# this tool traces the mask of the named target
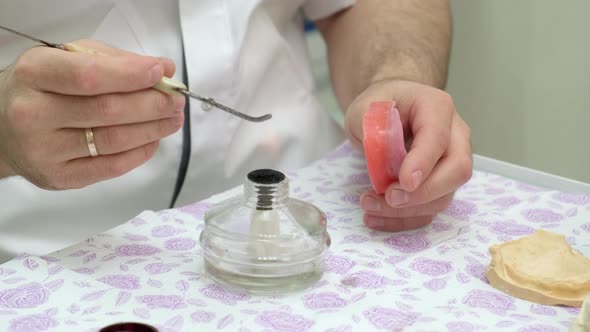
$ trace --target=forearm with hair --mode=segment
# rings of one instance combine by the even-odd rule
[[[0,121],[3,121],[5,118],[2,112],[3,110],[1,109],[5,103],[5,93],[4,95],[5,87],[5,77],[7,73],[6,70],[9,68],[0,68]],[[4,156],[0,155],[0,179],[2,179],[14,175],[12,170],[7,164],[4,160]],[[0,131],[0,139],[6,139]]]
[[[342,108],[346,109],[355,97],[371,84],[385,80],[409,80],[444,89],[446,83],[451,39],[451,27],[450,6],[448,0],[358,0],[353,7],[331,17],[316,22],[326,42],[328,49],[328,58],[335,94]]]

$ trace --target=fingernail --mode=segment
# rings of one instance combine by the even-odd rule
[[[377,212],[381,211],[382,207],[381,206],[381,202],[377,199],[371,196],[368,195],[363,198],[362,204],[363,208],[364,209],[368,211]]]
[[[161,78],[163,74],[163,70],[162,66],[158,63],[159,64],[156,64],[149,69],[148,74],[149,81],[154,83],[161,79]]]
[[[366,215],[364,219],[364,222],[367,227],[372,228],[376,228],[383,227],[384,225],[384,220],[383,218]]]
[[[390,183],[390,188],[396,189],[403,190],[403,189],[400,183],[396,181],[391,184]]]
[[[391,189],[387,195],[387,202],[392,206],[398,206],[407,203],[409,200],[409,194],[403,190]]]
[[[175,113],[179,113],[183,112],[185,105],[186,100],[184,96],[174,96]]]
[[[158,57],[161,61],[173,63],[175,62],[171,59],[167,57]]]
[[[412,180],[412,190],[413,190],[417,189],[420,184],[422,177],[423,176],[422,171],[418,170],[416,171],[414,171],[411,176]]]

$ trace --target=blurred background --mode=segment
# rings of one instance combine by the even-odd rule
[[[458,111],[471,127],[474,153],[519,165],[585,182],[590,183],[590,51],[590,20],[586,19],[590,11],[590,0],[574,0],[560,2],[549,0],[503,0],[485,1],[451,0],[453,20],[453,42],[447,91],[453,96]],[[342,124],[342,116],[332,93],[325,56],[325,46],[321,37],[310,25],[308,34],[320,99]]]

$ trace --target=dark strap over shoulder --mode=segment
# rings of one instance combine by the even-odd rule
[[[169,208],[173,208],[180,193],[185,179],[189,164],[191,152],[191,148],[190,105],[190,101],[188,99],[184,109],[184,115],[185,117],[183,127],[183,139],[181,159],[178,172],[177,179]],[[185,53],[183,45],[183,81],[186,86],[189,86]]]

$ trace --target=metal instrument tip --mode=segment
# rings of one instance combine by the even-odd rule
[[[187,96],[198,100],[211,106],[219,109],[248,121],[253,122],[263,122],[272,118],[272,114],[267,114],[260,116],[256,117],[245,114],[223,105],[215,101],[214,99],[210,98],[203,97],[199,95],[183,89],[177,89],[177,91]]]
[[[64,49],[63,45],[54,43],[51,43],[31,36],[23,33],[4,26],[0,25],[0,29],[4,30],[8,32],[12,33],[25,38],[39,43],[53,48]]]

